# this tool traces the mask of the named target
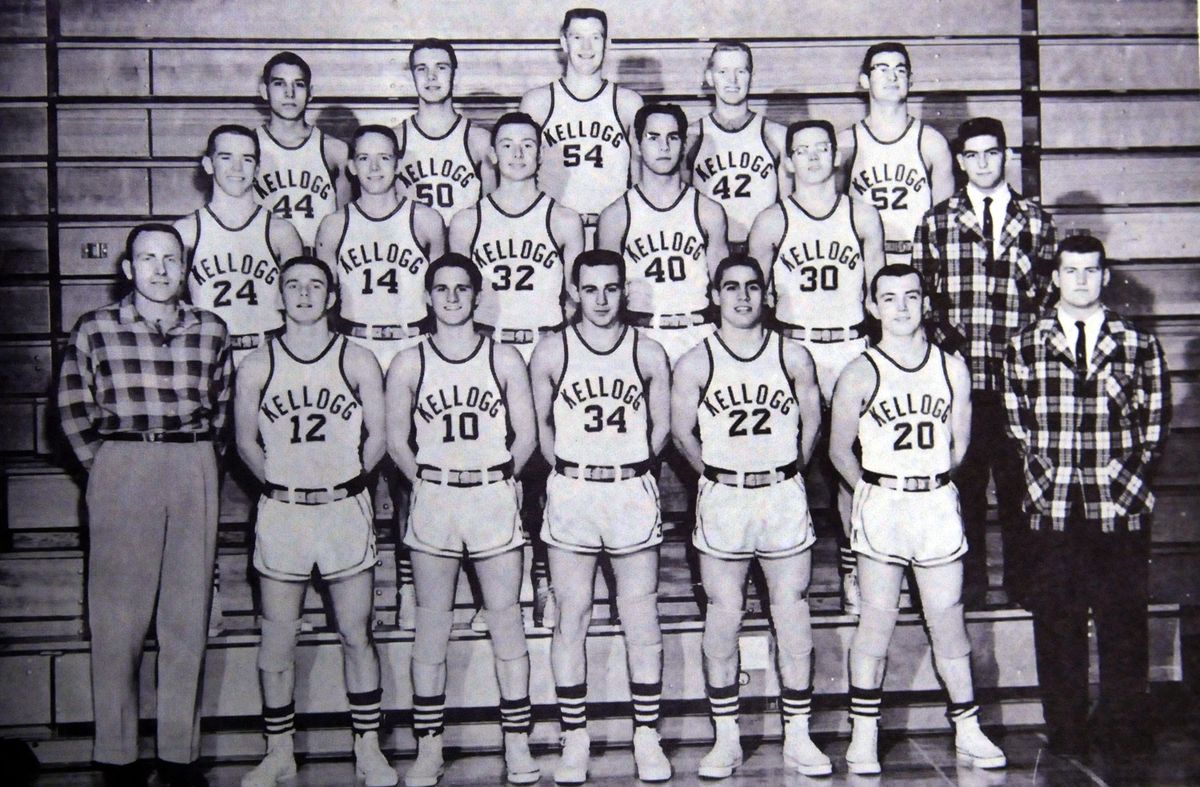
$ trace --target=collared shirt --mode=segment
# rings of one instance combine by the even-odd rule
[[[990,210],[993,228],[993,257],[999,252],[999,241],[1000,233],[996,228],[1002,227],[1004,223],[1008,205],[1011,200],[1011,193],[1007,185],[995,190],[993,194],[986,194],[969,182],[965,188],[967,196],[974,214],[982,227],[984,219],[984,199],[991,199]]]
[[[1084,341],[1089,363],[1094,358],[1096,344],[1098,340],[1101,327],[1105,320],[1104,308],[1097,308],[1093,313],[1083,320],[1084,326]],[[1060,304],[1055,311],[1056,317],[1059,325],[1063,331],[1068,347],[1075,348],[1078,340],[1077,318],[1066,314]]]
[[[216,314],[185,304],[178,305],[176,322],[163,330],[137,312],[131,296],[82,316],[78,322],[65,349],[58,393],[58,406],[64,432],[81,464],[88,469],[105,435],[117,432],[221,432],[231,392],[232,364],[227,327]]]
[[[1069,344],[1054,310],[1049,311],[1011,340],[1005,354],[1005,401],[1009,431],[1024,448],[1026,491],[1021,505],[1033,528],[1065,529],[1074,497],[1082,504],[1084,519],[1099,522],[1104,532],[1140,529],[1155,503],[1146,472],[1161,446],[1169,417],[1169,392],[1166,368],[1160,345],[1153,335],[1138,330],[1114,312],[1105,309],[1087,374],[1076,373],[1074,347]]]
[[[1002,221],[994,224],[995,250],[990,265],[979,220],[964,189],[930,210],[915,230],[912,262],[921,271],[931,304],[931,337],[947,350],[961,352],[969,365],[974,390],[998,392],[1002,389],[1002,370],[1005,348],[1011,337],[1038,317],[1047,292],[1057,236],[1052,219],[1038,205],[1011,192]]]

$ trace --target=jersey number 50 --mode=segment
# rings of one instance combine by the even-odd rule
[[[415,195],[417,200],[431,207],[435,206],[445,208],[450,208],[454,206],[453,191],[451,184],[447,183],[418,183],[415,187]]]

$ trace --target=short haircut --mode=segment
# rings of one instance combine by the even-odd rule
[[[583,7],[570,9],[565,13],[560,30],[560,35],[565,36],[571,22],[576,20],[589,19],[595,19],[599,20],[602,26],[604,39],[607,40],[608,26],[608,21],[606,13],[600,9]]]
[[[659,114],[672,116],[677,122],[680,136],[682,141],[686,142],[688,123],[686,115],[678,105],[667,103],[650,103],[642,106],[636,113],[634,123],[635,139],[640,142],[643,136],[648,118],[652,115]]]
[[[786,155],[790,157],[793,152],[793,136],[803,130],[809,128],[819,128],[825,131],[831,144],[831,153],[836,154],[837,150],[836,133],[833,126],[829,121],[821,119],[806,119],[793,122],[787,126],[785,139]]]
[[[465,271],[476,294],[482,290],[483,282],[482,274],[479,268],[470,258],[455,252],[447,252],[430,263],[426,270],[424,284],[426,292],[432,292],[437,271],[447,268],[459,268]]]
[[[747,267],[753,270],[755,274],[755,279],[765,291],[766,284],[761,266],[755,258],[745,254],[733,254],[721,260],[718,264],[713,274],[710,286],[712,290],[718,290],[722,284],[726,271],[736,267]]]
[[[137,238],[143,234],[158,232],[167,234],[173,237],[179,245],[181,256],[185,253],[185,246],[179,231],[173,226],[169,224],[156,222],[137,224],[128,234],[125,247],[125,259],[132,262],[134,245]]]
[[[742,52],[746,55],[748,69],[753,73],[753,55],[750,47],[746,43],[735,40],[726,39],[717,41],[714,45],[709,55],[706,65],[706,70],[711,69],[713,65],[716,55],[720,52],[729,52],[733,51]]]
[[[351,158],[356,154],[359,140],[368,134],[379,134],[388,138],[392,144],[395,153],[398,157],[400,149],[397,137],[393,129],[387,126],[379,124],[367,124],[358,127],[353,134],[351,144]]]
[[[314,256],[304,255],[298,255],[287,260],[280,266],[279,275],[279,285],[282,290],[287,271],[294,267],[301,265],[310,265],[320,269],[325,278],[327,289],[332,292],[335,288],[334,275],[329,265],[322,260]]]
[[[414,61],[415,55],[419,50],[426,49],[434,49],[443,51],[449,56],[451,68],[456,70],[458,66],[457,56],[451,43],[442,39],[434,38],[425,38],[414,43],[409,53],[408,61],[410,72],[414,67]]]
[[[291,65],[300,68],[306,83],[311,83],[311,66],[301,57],[292,51],[282,51],[271,57],[263,67],[261,78],[262,84],[269,84],[272,70],[279,65]]]
[[[871,300],[876,300],[879,280],[885,277],[901,278],[914,274],[917,278],[922,296],[926,295],[924,281],[919,270],[911,264],[905,263],[890,263],[885,265],[873,276],[870,286]]]
[[[491,143],[494,147],[499,131],[503,125],[527,125],[531,127],[535,130],[535,136],[540,137],[541,131],[541,127],[529,114],[522,112],[507,112],[498,119],[493,127],[491,135]]]
[[[246,137],[252,141],[254,150],[254,157],[257,162],[261,156],[260,144],[257,134],[245,126],[236,124],[222,124],[213,129],[208,136],[204,155],[211,158],[216,152],[217,139],[224,134],[231,134]]]
[[[992,117],[974,117],[965,121],[959,126],[954,143],[955,153],[961,153],[966,142],[970,139],[981,136],[992,136],[996,138],[1000,149],[1006,149],[1006,136],[1003,124],[1000,120]]]
[[[580,279],[580,271],[582,267],[594,267],[613,266],[617,268],[619,285],[624,286],[626,279],[626,267],[623,255],[614,251],[603,249],[595,249],[581,252],[575,259],[570,275],[571,283],[578,288]]]
[[[1055,252],[1055,270],[1060,266],[1063,253],[1067,252],[1081,254],[1099,253],[1100,268],[1107,268],[1108,264],[1105,247],[1100,239],[1090,234],[1074,234],[1066,237],[1059,243]]]
[[[865,75],[869,75],[871,68],[871,61],[877,55],[883,53],[897,53],[903,56],[904,60],[904,65],[912,72],[912,66],[908,51],[904,44],[896,41],[884,41],[873,45],[869,47],[863,59],[860,69],[861,73]]]

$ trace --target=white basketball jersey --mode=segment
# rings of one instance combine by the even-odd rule
[[[405,198],[388,216],[376,219],[364,214],[355,201],[344,208],[345,224],[336,252],[341,315],[345,320],[370,325],[407,325],[425,318],[424,275],[428,262],[427,253],[416,240],[413,224],[413,200]]]
[[[422,370],[413,405],[413,416],[417,462],[445,469],[484,469],[503,464],[511,460],[508,444],[508,411],[494,367],[494,341],[481,336],[476,350],[468,357],[459,361],[447,360],[438,350],[431,337],[418,344]]]
[[[335,179],[325,160],[323,150],[323,132],[315,126],[307,140],[297,147],[288,147],[275,140],[267,128],[263,126],[257,129],[261,153],[254,187],[259,203],[267,207],[277,216],[291,222],[298,232],[306,249],[313,249],[320,220],[337,209]]]
[[[555,454],[562,459],[584,465],[627,465],[650,459],[650,427],[646,386],[637,363],[638,331],[626,326],[619,342],[607,352],[598,352],[587,345],[574,324],[562,332],[564,347],[564,370],[555,390],[552,409],[555,431]]]
[[[864,319],[863,294],[865,276],[860,243],[854,223],[851,200],[839,194],[833,208],[824,216],[812,216],[791,195],[781,203],[785,219],[785,231],[771,269],[771,283],[776,296],[776,317],[780,322],[811,328],[855,325]]]
[[[323,488],[345,483],[363,472],[360,449],[363,417],[360,398],[345,376],[344,361],[347,343],[345,336],[335,335],[323,352],[313,360],[302,360],[293,355],[280,338],[271,339],[268,344],[271,367],[259,404],[258,424],[265,451],[265,477],[268,482],[294,488]]]
[[[926,167],[920,152],[920,140],[924,125],[918,120],[911,118],[904,133],[894,141],[884,142],[877,139],[863,122],[856,123],[852,130],[855,138],[855,152],[850,171],[849,193],[854,197],[874,205],[880,212],[886,242],[904,244],[905,252],[888,252],[887,261],[908,263],[911,259],[911,244],[916,227],[932,205],[932,192]]]
[[[666,208],[657,208],[646,199],[638,185],[626,191],[625,200],[628,216],[628,225],[621,244],[630,283],[630,310],[655,314],[679,314],[700,311],[708,306],[709,272],[707,262],[707,238],[701,226],[699,215],[699,191],[686,186],[673,204]]]
[[[743,472],[768,471],[794,463],[799,458],[800,416],[791,381],[785,370],[782,352],[782,340],[779,334],[767,330],[761,349],[750,358],[735,356],[716,333],[703,340],[710,362],[710,378],[701,393],[698,416],[703,461],[708,466]]]
[[[614,201],[629,187],[630,144],[617,113],[617,85],[606,81],[595,95],[587,99],[579,99],[572,95],[560,79],[550,84],[551,108],[542,130],[539,186],[564,205],[578,212],[597,214]]]
[[[430,137],[419,128],[414,117],[406,119],[401,125],[404,148],[400,157],[400,169],[397,180],[401,191],[411,198],[430,206],[439,212],[447,226],[455,212],[479,202],[481,185],[477,167],[470,156],[468,142],[470,121],[460,115],[446,133],[438,137]]]
[[[943,351],[931,343],[921,364],[912,370],[902,367],[876,347],[869,347],[864,354],[875,368],[878,382],[874,393],[859,418],[858,435],[862,453],[862,468],[879,474],[901,476],[931,476],[951,470],[952,430],[950,420],[953,396]]]
[[[727,217],[729,241],[739,243],[746,241],[754,220],[760,212],[776,202],[778,195],[777,162],[766,142],[765,121],[762,115],[752,113],[739,129],[725,130],[709,115],[700,120],[700,144],[692,169],[692,184],[704,194],[715,200],[724,208]]]
[[[555,201],[542,193],[520,214],[509,214],[497,205],[490,195],[477,203],[477,229],[468,254],[483,272],[484,285],[477,317],[479,322],[495,327],[528,328],[559,325],[564,319],[561,301],[564,282],[564,270],[559,243],[553,237],[550,226],[551,214]]]
[[[257,334],[273,330],[283,325],[282,305],[278,285],[279,262],[268,240],[269,212],[259,207],[241,227],[229,228],[206,206],[196,211],[197,236],[188,277],[189,296],[194,305],[215,312],[225,321],[232,335]]]

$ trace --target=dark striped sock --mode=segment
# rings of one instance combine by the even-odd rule
[[[531,579],[535,585],[540,581],[549,581],[549,574],[548,563],[545,559],[535,554],[531,563]]]
[[[659,718],[662,689],[662,681],[652,683],[641,683],[631,682],[630,686],[633,706],[633,717],[635,728],[639,726],[656,727]]]
[[[501,726],[504,733],[530,733],[532,726],[532,711],[529,696],[516,699],[511,699],[500,698]]]
[[[948,703],[947,715],[952,723],[957,723],[960,721],[978,716],[979,710],[979,706],[973,701],[961,703]]]
[[[739,685],[735,683],[729,686],[719,687],[707,685],[706,689],[711,715],[715,718],[727,717],[736,718],[739,711]]]
[[[879,718],[881,714],[882,689],[866,689],[851,685],[849,691],[851,716],[856,716],[866,718]]]
[[[357,693],[348,692],[347,696],[350,708],[352,730],[356,736],[371,731],[378,731],[382,717],[381,708],[382,689],[378,688],[370,691]]]
[[[811,716],[813,691],[811,687],[804,689],[791,689],[784,687],[781,692],[781,707],[784,725],[794,717]]]
[[[857,566],[856,555],[849,546],[839,547],[839,560],[840,574],[845,575],[854,572]]]
[[[413,694],[412,724],[414,737],[419,737],[442,735],[444,728],[445,694],[425,696]]]
[[[295,730],[295,706],[294,701],[282,706],[273,708],[264,706],[262,714],[263,716],[264,730],[267,736],[275,736],[289,734]]]
[[[414,583],[412,562],[408,549],[398,547],[396,559],[397,571],[397,577],[399,585],[411,585]]]
[[[587,687],[585,682],[577,685],[565,686],[556,686],[556,692],[560,716],[561,731],[566,732],[571,730],[585,728],[587,723],[586,710],[586,701]]]

